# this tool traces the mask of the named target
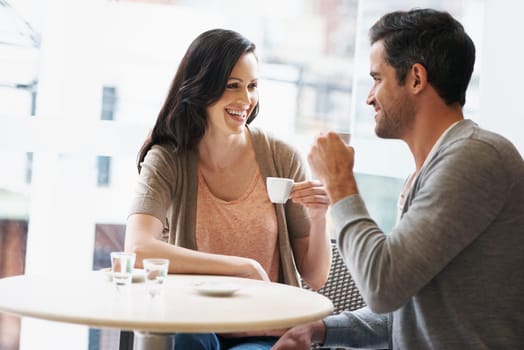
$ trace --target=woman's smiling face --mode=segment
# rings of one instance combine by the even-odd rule
[[[221,131],[227,133],[236,133],[243,132],[246,121],[258,102],[258,62],[256,56],[252,53],[246,53],[241,56],[235,65],[228,80],[225,91],[218,101],[211,105],[207,109],[207,115],[208,129],[214,131]]]

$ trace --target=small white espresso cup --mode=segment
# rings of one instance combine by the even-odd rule
[[[292,189],[294,183],[293,179],[284,178],[276,177],[266,177],[266,183],[269,199],[274,203],[285,203],[288,199]]]

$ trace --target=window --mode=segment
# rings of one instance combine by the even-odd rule
[[[111,161],[111,157],[105,156],[97,156],[97,185],[102,187],[106,187],[110,185],[110,179]]]
[[[0,179],[0,220],[15,220],[27,232],[18,236],[28,247],[18,249],[21,255],[28,253],[23,265],[24,271],[43,272],[49,269],[89,269],[105,265],[104,254],[114,247],[112,239],[120,242],[136,174],[136,156],[160,109],[181,56],[191,41],[204,30],[219,27],[235,29],[256,43],[260,64],[260,114],[254,123],[297,146],[306,155],[316,132],[327,128],[352,133],[351,142],[357,150],[357,180],[371,215],[387,233],[394,226],[397,194],[414,165],[408,150],[402,142],[378,139],[373,132],[372,109],[364,103],[369,87],[367,29],[384,13],[391,10],[428,6],[448,10],[463,22],[478,47],[478,61],[467,100],[466,113],[475,120],[479,112],[484,0],[429,0],[421,1],[341,0],[283,1],[271,0],[252,2],[237,0],[121,1],[50,2],[12,0],[0,2],[0,150],[0,160],[4,165]],[[42,327],[40,320],[22,320],[22,326],[30,336],[25,342],[29,348],[56,348],[55,338],[78,346],[79,340],[92,348],[100,347],[104,333],[91,332],[91,346],[87,327],[59,324]],[[71,266],[61,266],[57,257],[74,258]],[[5,258],[8,245],[3,237],[0,256]],[[115,235],[101,239],[106,228]]]
[[[102,99],[102,103],[101,120],[114,120],[114,116],[117,103],[117,92],[116,87],[104,86],[103,89]]]

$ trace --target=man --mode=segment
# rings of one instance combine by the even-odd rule
[[[324,320],[292,328],[277,343],[273,349],[307,349],[312,341],[328,346],[401,349],[524,349],[524,161],[511,143],[499,135],[483,130],[470,120],[464,119],[462,110],[475,59],[475,47],[462,26],[447,13],[428,9],[420,9],[406,12],[393,12],[382,17],[371,29],[370,74],[374,81],[366,102],[375,109],[376,134],[380,137],[400,139],[406,142],[413,156],[416,168],[400,198],[400,220],[391,233],[385,235],[370,217],[359,194],[353,172],[354,149],[344,144],[334,132],[319,136],[311,150],[308,159],[313,171],[326,187],[332,206],[331,211],[338,235],[339,248],[367,304],[367,308],[328,317]]]

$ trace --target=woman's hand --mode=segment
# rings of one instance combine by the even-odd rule
[[[301,204],[308,209],[311,219],[314,220],[320,218],[324,218],[329,205],[329,199],[326,190],[320,181],[316,180],[310,180],[308,181],[298,182],[294,184],[290,197],[293,202]]]
[[[261,280],[268,282],[270,282],[270,279],[267,273],[258,261],[251,259],[240,257],[230,257],[235,260],[235,264],[238,264],[239,272],[237,275],[240,277]]]

